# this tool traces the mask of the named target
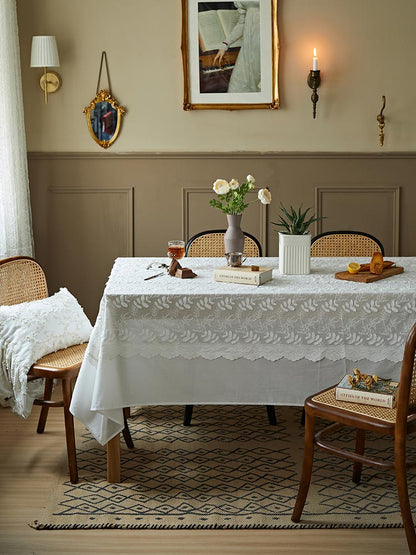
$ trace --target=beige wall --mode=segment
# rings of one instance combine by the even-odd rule
[[[381,108],[381,95],[387,96],[385,151],[416,151],[416,112],[414,102],[416,75],[414,70],[416,1],[410,0],[278,0],[278,19],[280,42],[280,61],[279,80],[281,107],[278,111],[254,110],[240,112],[210,111],[183,112],[182,108],[183,86],[181,54],[181,6],[179,0],[17,0],[18,10],[28,151],[98,152],[100,148],[89,136],[82,110],[95,95],[101,51],[107,50],[113,94],[128,110],[120,137],[111,148],[111,152],[227,151],[376,152],[380,151],[376,117]],[[44,105],[38,84],[39,70],[29,68],[31,36],[37,34],[56,34],[61,60],[62,89],[50,98],[49,106]],[[306,84],[314,45],[318,51],[322,78],[317,120],[312,119],[311,91]]]

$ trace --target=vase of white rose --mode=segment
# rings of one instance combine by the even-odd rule
[[[209,200],[212,207],[218,208],[227,215],[228,227],[224,237],[225,252],[243,252],[245,237],[241,227],[242,212],[247,208],[250,203],[244,200],[248,192],[254,189],[255,178],[249,174],[244,182],[240,184],[238,180],[233,178],[229,182],[224,179],[218,179],[214,182],[213,187],[219,198]],[[258,190],[258,200],[263,204],[269,204],[271,201],[271,193],[266,187]]]

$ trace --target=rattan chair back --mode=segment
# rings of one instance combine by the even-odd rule
[[[0,260],[0,305],[11,305],[42,299],[48,297],[48,289],[45,275],[39,264],[33,259],[29,257],[19,256]]]
[[[381,252],[384,256],[384,249],[380,241],[372,235],[363,232],[349,231],[332,231],[320,234],[313,238],[311,242],[311,256],[316,257],[353,256],[357,257],[362,256],[372,256],[374,252]]]
[[[416,413],[416,324],[414,324],[407,338],[402,365],[398,398],[397,403],[397,425],[405,427],[406,425],[408,416]]]
[[[225,230],[211,230],[198,233],[189,239],[186,246],[185,256],[194,257],[221,257],[225,255],[224,240]],[[262,256],[262,251],[261,246],[257,239],[248,233],[244,232],[245,237],[244,252],[247,256],[254,257]]]

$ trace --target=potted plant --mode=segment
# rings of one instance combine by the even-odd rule
[[[307,215],[312,208],[302,209],[302,204],[297,211],[291,205],[289,211],[280,202],[280,209],[282,213],[278,222],[271,222],[272,224],[283,228],[285,231],[279,231],[279,269],[282,274],[310,274],[310,260],[311,238],[309,227],[312,223],[324,218],[313,215]]]

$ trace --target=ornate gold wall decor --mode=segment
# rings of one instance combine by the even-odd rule
[[[121,116],[125,114],[126,109],[118,104],[117,100],[111,95],[109,91],[103,89],[99,91],[87,107],[84,108],[83,113],[86,114],[88,128],[92,137],[98,145],[105,149],[109,148],[117,138],[120,130],[121,122]]]
[[[101,58],[96,93],[95,97],[83,111],[86,114],[88,127],[91,135],[97,144],[105,149],[109,148],[117,138],[120,130],[121,122],[121,116],[125,114],[126,109],[118,104],[117,100],[112,96],[110,78],[108,66],[107,55],[103,50]],[[108,89],[100,89],[101,75],[104,62],[107,75]]]

